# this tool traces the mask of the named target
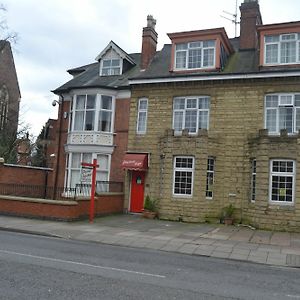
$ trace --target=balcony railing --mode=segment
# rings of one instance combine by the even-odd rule
[[[112,133],[88,132],[70,132],[68,135],[68,144],[75,144],[79,145],[83,144],[98,145],[112,146],[113,144],[113,135]]]

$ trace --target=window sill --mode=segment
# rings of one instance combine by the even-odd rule
[[[186,201],[188,200],[192,200],[193,196],[191,195],[175,195],[173,194],[172,196],[173,200],[179,201],[180,200]]]
[[[272,209],[276,210],[280,209],[287,210],[295,210],[295,206],[294,202],[289,203],[283,202],[281,202],[269,201],[269,208]]]

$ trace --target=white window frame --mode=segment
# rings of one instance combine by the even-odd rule
[[[294,33],[276,34],[272,35],[272,34],[264,36],[264,64],[267,65],[288,65],[300,63],[300,33],[298,33],[292,32]],[[286,63],[285,62],[281,62],[281,48],[283,43],[290,42],[288,41],[297,43],[296,44],[295,51],[295,61]],[[268,45],[276,45],[277,47],[277,62],[267,62],[267,52],[266,50]],[[278,37],[278,41],[268,42],[266,42],[266,38],[271,37],[269,36]],[[294,34],[295,38],[294,39],[286,40],[285,41],[285,37],[289,36]]]
[[[207,40],[205,41],[194,41],[185,43],[181,43],[175,44],[174,66],[174,70],[189,70],[206,69],[210,69],[215,67],[216,59],[216,40]],[[201,66],[196,68],[189,68],[189,52],[195,50],[200,50],[201,52]],[[213,62],[211,65],[205,66],[203,65],[204,59],[204,51],[206,50],[213,50]],[[176,67],[177,63],[177,54],[180,53],[185,53],[185,67]],[[214,42],[214,46],[204,46],[205,43],[209,43],[210,42]],[[177,45],[178,47],[180,45],[184,47],[186,46],[186,49],[177,49]],[[195,46],[195,44],[197,44],[200,46]]]
[[[251,194],[250,198],[252,203],[254,203],[256,200],[256,185],[257,179],[256,181],[257,169],[257,160],[255,159],[254,158],[251,162]]]
[[[180,197],[191,198],[193,195],[194,175],[195,163],[194,157],[192,156],[174,156],[173,169],[173,178],[172,193],[174,197]],[[175,184],[176,172],[190,172],[191,174],[191,192],[192,193],[188,194],[175,193]],[[192,168],[176,167],[176,160],[179,159],[192,159]]]
[[[200,128],[203,129],[209,129],[210,112],[210,97],[208,96],[194,96],[189,97],[175,97],[173,100],[173,116],[172,127],[174,130],[175,134],[179,134],[185,129],[189,129],[185,127],[186,121],[186,112],[189,111],[193,111],[197,110],[196,125],[196,131],[194,132],[189,132],[190,135],[194,135],[198,134],[199,129],[199,125],[200,113],[203,112],[207,112],[207,121],[206,128]],[[182,113],[182,126],[181,130],[176,130],[175,125],[175,114],[178,113]],[[185,101],[184,108],[175,108],[175,104],[176,100],[180,100],[181,99]],[[199,104],[201,100],[206,100],[204,99],[208,99],[208,108],[199,108]],[[196,99],[196,108],[189,108],[188,105],[188,100],[192,100]]]
[[[206,198],[209,199],[213,199],[213,189],[215,178],[215,158],[213,157],[208,157],[207,162],[206,187]],[[209,183],[209,178],[212,178],[212,183],[211,185],[212,189],[210,190],[208,189]],[[212,166],[212,170],[210,170],[210,166]],[[208,194],[211,193],[211,195]]]
[[[279,112],[280,107],[284,107],[291,108],[293,109],[292,116],[293,120],[292,121],[292,132],[288,133],[290,135],[294,134],[298,134],[298,132],[300,129],[300,118],[298,121],[298,125],[299,127],[297,131],[297,110],[300,110],[300,100],[298,99],[296,103],[296,97],[300,98],[300,93],[286,93],[284,94],[269,94],[265,95],[265,100],[264,121],[264,128],[267,129],[267,111],[271,111],[275,112],[276,116],[276,130],[274,131],[269,130],[269,134],[272,135],[276,135],[280,134],[280,130],[286,128],[280,128],[279,125],[280,125]],[[276,106],[271,107],[267,107],[267,98],[270,97],[277,97],[278,105]],[[287,99],[289,97],[290,101],[289,103],[285,102],[284,98],[285,99]]]
[[[138,110],[137,117],[136,130],[137,134],[146,134],[147,128],[148,109],[148,99],[146,98],[140,98],[138,102]],[[143,124],[140,124],[142,114],[145,114],[145,118],[142,120],[144,121]],[[146,108],[141,107],[143,102],[145,103],[146,101]],[[143,131],[141,128],[141,127],[145,129]],[[144,126],[141,126],[142,125]]]
[[[285,159],[274,159],[270,160],[270,165],[269,184],[269,203],[279,205],[294,205],[295,192],[296,174],[296,162],[295,160]],[[292,178],[292,200],[291,202],[285,201],[276,200],[272,200],[272,190],[273,176],[282,177],[288,177]],[[288,162],[292,162],[293,164],[293,172],[286,172],[276,171],[278,172],[273,171],[273,163],[275,162],[283,162],[287,163]]]
[[[100,164],[99,169],[97,169],[97,173],[100,172],[107,172],[107,178],[108,182],[110,178],[111,158],[111,154],[105,153],[98,153],[80,152],[72,152],[68,153],[66,168],[66,173],[65,186],[69,188],[71,185],[71,175],[72,171],[79,171],[81,177],[82,168],[80,165],[79,168],[74,168],[72,165],[72,158],[73,154],[79,154],[80,156],[80,162],[84,161],[83,160],[83,156],[86,155],[91,155],[91,160],[90,164],[93,160],[93,159],[97,159],[98,155],[104,155],[108,157],[107,169],[102,169]],[[97,179],[97,174],[96,176],[96,181]],[[78,185],[80,182],[79,180]]]
[[[94,132],[113,133],[114,129],[114,125],[115,103],[115,98],[113,95],[97,94],[91,94],[79,93],[75,95],[74,94],[70,113],[71,117],[71,120],[69,124],[69,132]],[[95,100],[94,117],[94,130],[84,130],[84,125],[82,130],[75,130],[74,128],[75,124],[76,112],[76,107],[77,97],[80,96],[86,96],[86,100],[88,95],[94,95],[96,96]],[[99,125],[100,115],[101,111],[111,112],[111,118],[110,131],[100,131],[99,129]],[[111,98],[111,109],[104,109],[102,105],[102,96],[106,96]],[[83,126],[85,123],[86,113],[86,108],[83,109],[84,113]]]
[[[103,58],[100,63],[100,75],[103,76],[113,76],[120,75],[122,74],[122,70],[123,60],[120,58]],[[117,60],[119,61],[119,65],[117,66],[112,66],[112,62]],[[110,62],[110,65],[106,67],[104,67],[104,62]],[[115,69],[119,69],[119,72],[115,73],[114,70]],[[104,74],[104,70],[106,70],[109,72],[106,74]]]

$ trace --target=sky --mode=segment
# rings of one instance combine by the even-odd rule
[[[57,118],[57,107],[52,107],[51,102],[58,97],[50,92],[72,78],[65,70],[94,62],[96,57],[107,45],[112,40],[128,53],[141,52],[142,28],[146,26],[147,15],[152,14],[157,21],[156,28],[158,35],[158,43],[157,50],[160,50],[165,43],[170,43],[167,33],[220,27],[224,27],[229,37],[234,37],[234,24],[220,15],[230,18],[232,17],[222,11],[235,14],[236,0],[188,0],[182,1],[164,0],[40,0],[0,0],[6,9],[4,16],[10,29],[18,33],[18,41],[13,46],[14,57],[21,93],[21,104],[20,119],[22,124],[29,125],[30,133],[37,137],[48,118]],[[300,20],[300,1],[294,0],[259,0],[263,24],[296,21]],[[237,1],[239,7],[243,0]],[[240,16],[238,8],[238,21]],[[239,26],[237,31],[239,36]]]

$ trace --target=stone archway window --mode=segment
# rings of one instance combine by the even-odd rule
[[[9,96],[7,88],[4,84],[0,89],[0,130],[3,130],[7,122],[8,108],[8,104]]]

